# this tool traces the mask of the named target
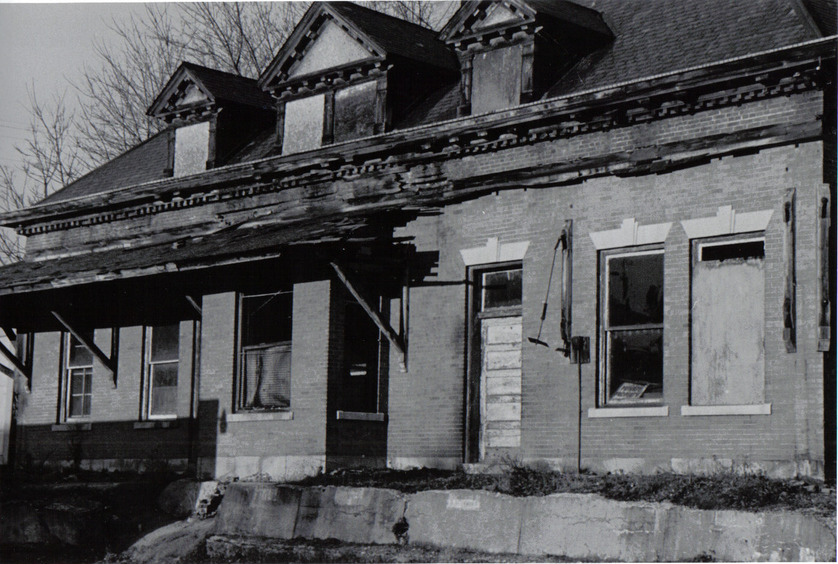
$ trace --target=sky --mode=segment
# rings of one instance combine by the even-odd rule
[[[141,15],[144,9],[142,3],[10,3],[0,0],[0,165],[14,165],[18,160],[14,145],[26,139],[26,131],[29,120],[27,86],[33,86],[39,98],[45,100],[66,91],[68,100],[76,95],[70,83],[80,77],[85,65],[95,64],[94,42],[113,40],[113,35],[107,27],[115,19],[120,20],[130,18],[131,14]]]

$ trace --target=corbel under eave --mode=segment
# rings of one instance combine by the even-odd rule
[[[116,387],[116,377],[117,373],[114,360],[103,353],[99,347],[65,320],[57,311],[51,311],[51,313],[56,320],[94,355],[98,361],[106,367],[112,373],[114,387]]]
[[[330,266],[332,267],[339,279],[362,308],[399,354],[400,364],[400,369],[406,372],[406,348],[402,339],[383,318],[376,308],[370,305],[348,278],[343,269],[336,262],[329,262]]]

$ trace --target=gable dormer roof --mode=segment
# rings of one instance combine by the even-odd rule
[[[256,80],[202,66],[189,62],[183,62],[173,74],[149,108],[146,113],[151,116],[164,118],[169,115],[220,106],[230,103],[261,109],[270,109],[273,105],[272,98],[259,88]]]
[[[469,0],[462,4],[440,33],[441,39],[447,42],[455,42],[461,39],[471,38],[512,27],[535,24],[537,18],[546,18],[557,24],[571,25],[606,38],[612,37],[612,33],[597,11],[567,0]]]
[[[318,48],[318,38],[325,31],[344,34],[344,52],[332,54],[333,67],[356,61],[385,61],[390,55],[448,70],[458,70],[458,64],[455,56],[437,36],[433,30],[347,2],[316,2],[311,6],[275,57],[259,78],[259,85],[268,91],[277,83],[326,70],[326,66],[305,68],[305,72],[298,72],[304,58]]]

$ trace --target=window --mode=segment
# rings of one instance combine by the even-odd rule
[[[600,343],[601,351],[599,405],[643,405],[661,402],[663,394],[663,270],[664,262],[663,249],[628,252],[603,253],[601,265],[601,320]]]
[[[73,335],[68,333],[65,337],[64,365],[65,399],[65,413],[66,419],[81,418],[89,417],[91,413],[93,361],[93,353],[86,347]],[[93,338],[93,330],[85,335],[91,342]]]
[[[485,312],[502,308],[520,307],[522,303],[522,270],[520,266],[501,270],[486,271],[478,273],[478,281],[480,289],[479,304],[479,311]]]
[[[174,176],[181,176],[193,174],[205,171],[209,159],[210,127],[209,121],[195,124],[178,127],[175,131]]]
[[[691,298],[691,377],[690,404],[695,406],[760,404],[764,399],[764,312],[765,282],[764,261],[765,251],[763,238],[727,237],[714,239],[701,239],[693,241],[693,260]]]
[[[473,60],[472,81],[472,106],[471,111],[473,115],[515,106],[520,103],[522,74],[522,61],[523,53],[521,44],[476,54]]]
[[[179,323],[169,325],[148,327],[146,331],[146,398],[146,414],[148,419],[167,418],[177,417],[178,370],[179,354]]]
[[[291,399],[291,344],[292,322],[292,291],[281,291],[276,293],[245,295],[240,298],[240,360],[237,393],[237,408],[243,410],[265,410],[289,408]]]
[[[288,101],[285,106],[284,129],[282,153],[284,155],[316,149],[321,147],[323,134],[325,105],[325,98],[323,94]]]

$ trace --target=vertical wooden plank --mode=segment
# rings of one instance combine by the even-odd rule
[[[335,93],[333,89],[324,93],[324,99],[322,145],[332,144],[334,141],[334,121]]]
[[[825,193],[820,199],[818,224],[819,232],[818,242],[819,246],[818,252],[819,270],[819,305],[818,342],[818,351],[827,353],[830,349],[831,329],[830,272],[829,263],[830,255],[829,236],[831,224],[830,215],[830,197]]]
[[[787,193],[783,204],[784,236],[783,260],[786,272],[785,279],[785,292],[783,306],[783,313],[784,325],[783,336],[786,347],[788,353],[796,352],[796,279],[795,256],[795,213],[796,193],[795,188],[791,188]]]
[[[284,137],[285,123],[285,110],[286,106],[285,102],[278,102],[276,109],[277,114],[276,119],[276,126],[275,147],[280,154],[282,151]]]
[[[566,351],[565,356],[569,356],[569,352],[571,347],[572,327],[572,234],[572,230],[573,220],[566,220],[562,233],[563,246],[562,251],[562,276],[561,299],[561,314],[560,325],[561,337]]]
[[[390,118],[388,110],[387,97],[387,74],[386,72],[376,80],[375,117],[375,127],[374,131],[376,134],[383,133],[389,130],[390,122]]]
[[[176,145],[175,128],[171,125],[167,133],[167,162],[166,167],[164,170],[164,175],[170,177],[174,175],[175,149]]]
[[[209,128],[207,154],[206,170],[210,170],[216,166],[216,162],[217,144],[216,139],[218,126],[217,122],[219,117],[216,113],[209,121]]]
[[[533,38],[522,46],[521,81],[521,90],[520,103],[527,103],[533,100],[534,91],[533,80],[533,66],[535,46]]]

